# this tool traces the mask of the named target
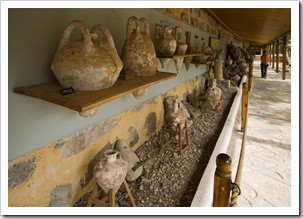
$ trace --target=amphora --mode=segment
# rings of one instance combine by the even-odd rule
[[[115,150],[109,150],[104,153],[105,157],[105,158],[98,162],[94,168],[94,176],[98,184],[105,193],[108,193],[109,190],[112,189],[116,192],[117,192],[126,177],[128,166],[127,162],[122,159],[119,152]]]
[[[154,76],[157,72],[158,65],[156,57],[155,49],[152,41],[150,37],[150,32],[149,25],[148,21],[144,18],[140,18],[139,20],[134,16],[130,16],[127,23],[126,34],[126,38],[122,50],[121,57],[124,67],[123,71],[128,72],[126,71],[132,72],[137,76]],[[132,31],[132,23],[136,24],[135,25],[135,29]],[[145,28],[141,28],[142,25]]]
[[[83,22],[78,20],[74,20],[68,24],[64,31],[61,41],[51,64],[51,68],[55,76],[61,85],[65,88],[72,87],[77,91],[86,91],[106,89],[113,86],[119,75],[123,65],[117,53],[113,39],[108,29],[102,25],[98,25],[94,27],[91,34]],[[72,41],[69,40],[70,34],[75,28],[79,28],[83,34],[83,39]],[[97,40],[95,32],[97,29],[102,31],[106,39],[105,42]],[[92,37],[93,33],[94,37]]]

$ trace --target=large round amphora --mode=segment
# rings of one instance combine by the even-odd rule
[[[95,165],[94,170],[94,176],[98,184],[105,193],[108,193],[109,190],[112,189],[116,192],[119,189],[123,182],[126,176],[128,168],[128,166],[127,162],[122,159],[119,152],[115,150],[109,150],[104,153],[105,157],[104,159],[103,159]]]
[[[113,39],[108,29],[102,25],[96,25],[92,30],[92,35],[86,27],[84,23],[78,20],[76,20],[69,23],[65,29],[57,51],[52,61],[51,68],[55,76],[61,85],[66,88],[68,87],[72,87],[77,91],[86,91],[106,89],[113,86],[118,77],[123,65],[117,53]],[[79,28],[82,33],[83,39],[72,41],[69,39],[72,31],[76,28]],[[98,30],[102,31],[105,37],[106,41],[98,41],[96,31]]]
[[[173,27],[171,26],[165,26],[164,29],[164,31],[159,38],[156,39],[156,53],[159,55],[167,55],[169,56],[174,54],[176,50],[177,44],[176,36],[173,36],[172,31],[173,33]]]
[[[139,20],[134,16],[130,16],[127,23],[126,34],[126,38],[124,42],[122,50],[121,57],[124,67],[123,71],[128,72],[126,71],[132,72],[137,76],[152,76],[157,73],[158,63],[156,57],[155,49],[152,41],[150,37],[149,22],[144,18],[140,18]],[[132,24],[135,24],[135,28],[136,29],[132,30]]]

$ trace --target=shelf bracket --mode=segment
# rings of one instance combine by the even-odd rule
[[[138,90],[133,92],[134,97],[137,99],[141,99],[145,94],[147,90],[147,88],[140,88],[142,89],[138,89]]]
[[[182,64],[184,59],[184,57],[175,57],[173,58],[176,66],[177,73],[180,73],[181,71]]]
[[[193,58],[193,56],[191,56],[183,58],[185,59],[186,70],[188,71],[192,60]]]
[[[93,108],[83,112],[79,112],[79,115],[82,117],[87,118],[95,116],[97,112],[99,109],[99,107],[94,107],[96,108]]]
[[[159,58],[161,63],[161,67],[164,68],[166,68],[167,64],[170,62],[171,58]]]

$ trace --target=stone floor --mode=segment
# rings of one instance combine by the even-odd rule
[[[297,193],[299,192],[298,188],[294,187],[299,181],[292,181],[292,155],[298,156],[298,144],[293,143],[293,148],[291,148],[291,71],[289,67],[286,75],[286,79],[282,81],[281,70],[278,74],[269,66],[267,79],[261,78],[260,63],[257,57],[254,63],[254,77],[251,95],[249,100],[248,121],[244,165],[240,185],[242,192],[238,199],[238,207],[285,207],[298,206],[298,203],[293,203],[291,200],[300,201],[292,198],[292,189],[296,189]],[[240,133],[234,133],[232,137],[231,144],[240,144],[242,136]]]

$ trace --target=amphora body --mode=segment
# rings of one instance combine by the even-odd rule
[[[115,150],[109,150],[104,153],[105,154],[105,158],[101,160],[101,161],[97,163],[94,169],[94,176],[98,184],[105,193],[108,193],[109,190],[112,189],[116,192],[119,189],[123,182],[126,176],[127,172],[128,166],[127,162],[122,159],[119,152]]]
[[[106,89],[113,86],[119,75],[123,65],[117,53],[113,39],[108,29],[102,25],[98,25],[93,28],[92,33],[87,29],[84,23],[78,20],[76,20],[69,23],[65,29],[59,46],[53,59],[51,66],[52,71],[60,84],[65,88],[72,87],[77,91],[86,91]],[[83,39],[72,41],[69,40],[70,35],[74,28],[79,28],[83,34]],[[97,40],[95,32],[97,30],[101,30],[106,38],[106,42]]]
[[[121,57],[124,67],[123,71],[128,72],[126,71],[132,72],[137,76],[154,76],[157,72],[158,65],[156,57],[155,49],[152,41],[150,37],[149,23],[145,18],[141,18],[138,20],[136,16],[131,16],[128,20],[126,31],[126,38],[123,47]],[[136,24],[135,25],[135,30],[132,30],[132,23]],[[143,24],[144,28],[145,29],[141,29],[141,24]]]
[[[157,39],[156,40],[156,51],[158,55],[167,55],[169,56],[174,54],[176,50],[177,44],[176,37],[172,35],[173,27],[171,26],[166,26],[165,25],[163,34]]]

